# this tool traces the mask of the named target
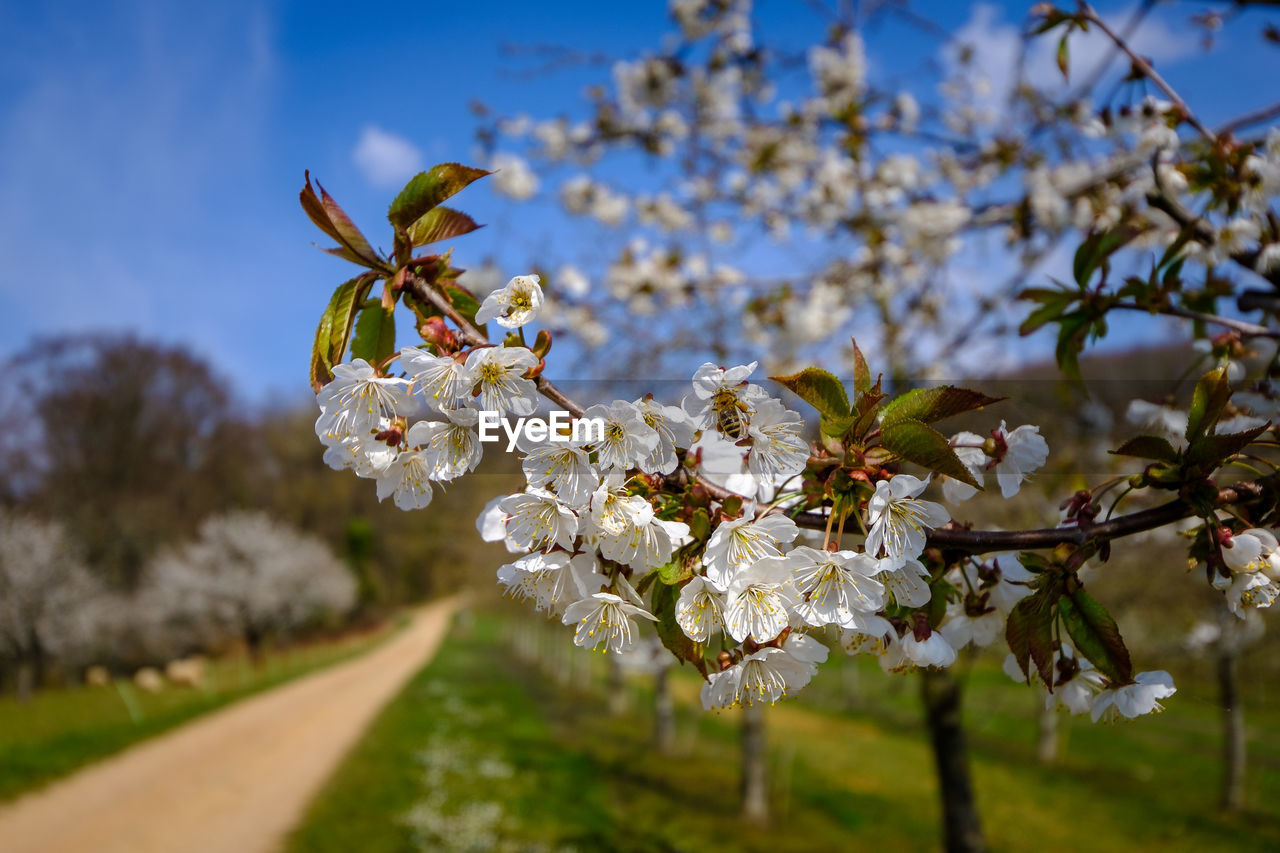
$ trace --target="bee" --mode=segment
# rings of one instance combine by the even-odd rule
[[[715,416],[717,430],[723,434],[736,440],[744,436],[747,426],[747,417],[750,413],[750,409],[738,396],[732,389],[722,388],[711,397],[710,406]]]

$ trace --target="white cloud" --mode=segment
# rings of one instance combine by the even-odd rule
[[[1069,37],[1070,79],[1065,82],[1055,62],[1060,30],[1025,41],[1020,21],[1004,21],[1002,8],[986,3],[975,3],[969,21],[955,33],[954,45],[972,48],[970,67],[989,82],[991,89],[984,105],[1002,111],[1017,78],[1019,60],[1026,51],[1022,75],[1037,88],[1048,91],[1063,91],[1094,74],[1102,62],[1110,62],[1109,73],[1127,69],[1127,60],[1115,52],[1113,42],[1094,26],[1086,34],[1077,30]],[[1164,19],[1153,14],[1147,17],[1128,42],[1135,52],[1151,60],[1157,67],[1174,63],[1195,53],[1199,45],[1198,35],[1188,29],[1176,29]],[[1132,15],[1132,7],[1101,15],[1112,30],[1124,34]],[[961,69],[956,49],[947,54],[947,68],[952,75]]]
[[[422,151],[407,139],[368,124],[362,131],[353,151],[353,161],[366,180],[375,187],[382,189],[396,188],[410,177],[423,169],[424,160]]]

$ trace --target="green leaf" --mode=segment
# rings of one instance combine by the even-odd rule
[[[854,358],[854,382],[855,394],[859,396],[867,393],[871,388],[872,384],[870,370],[863,354],[855,339],[852,342]]]
[[[1243,432],[1217,435],[1205,435],[1188,451],[1188,461],[1195,465],[1216,465],[1242,450],[1272,426],[1268,423]]]
[[[1149,435],[1141,435],[1124,442],[1118,449],[1108,452],[1113,455],[1152,459],[1167,462],[1176,462],[1179,457],[1178,452],[1167,439],[1159,436]]]
[[[1053,660],[1054,646],[1053,633],[1054,607],[1058,590],[1054,588],[1046,588],[1018,602],[1010,613],[1006,623],[1006,640],[1022,672],[1029,677],[1032,662],[1045,685],[1054,684]]]
[[[354,336],[351,342],[351,353],[353,357],[363,358],[371,364],[379,364],[388,358],[394,351],[396,333],[394,316],[392,308],[383,306],[380,299],[369,299],[363,304],[356,322]]]
[[[1059,599],[1059,609],[1063,623],[1077,649],[1101,672],[1114,682],[1129,684],[1132,680],[1132,668],[1129,653],[1122,639],[1117,625],[1105,608],[1081,588]]]
[[[813,406],[820,414],[830,417],[843,417],[850,413],[849,403],[844,387],[836,377],[827,371],[818,368],[810,367],[795,374],[787,376],[775,376],[770,378],[782,385]]]
[[[903,459],[914,463],[932,471],[952,477],[977,488],[982,488],[961,462],[945,436],[926,424],[917,420],[905,419],[882,427],[881,440],[882,445]]]
[[[445,207],[436,207],[425,213],[408,228],[409,243],[414,248],[469,233],[481,227],[469,216],[453,209]]]
[[[1062,74],[1065,79],[1069,79],[1069,54],[1068,39],[1070,30],[1059,39],[1056,56],[1057,65]]]
[[[321,318],[315,337],[311,359],[310,378],[314,390],[319,391],[321,387],[332,380],[332,366],[342,360],[350,337],[357,305],[363,302],[375,278],[369,273],[343,283],[335,290]]]
[[[1071,380],[1079,385],[1083,384],[1079,363],[1079,354],[1083,350],[1090,323],[1090,317],[1083,311],[1077,311],[1062,316],[1059,321],[1059,337],[1055,352],[1057,363],[1064,374]]]
[[[841,438],[849,432],[857,423],[859,418],[856,414],[843,417],[837,417],[833,418],[824,416],[820,419],[820,429],[822,434],[837,438]]]
[[[982,408],[1005,398],[991,398],[976,391],[949,386],[914,389],[885,404],[881,411],[881,422],[885,425],[904,420],[916,420],[929,423],[969,411]]]
[[[1225,366],[1221,366],[1205,374],[1196,384],[1189,409],[1186,435],[1189,445],[1194,446],[1203,435],[1207,434],[1220,417],[1231,397],[1231,390]]]
[[[692,570],[683,555],[677,554],[672,560],[657,569],[659,578],[665,585],[679,585],[693,576]]]
[[[675,621],[675,606],[679,593],[679,587],[662,583],[654,583],[650,599],[651,613],[657,617],[656,629],[663,645],[681,661],[689,661],[705,676],[706,672],[702,645],[691,641]]]
[[[1109,231],[1091,234],[1078,248],[1073,261],[1073,276],[1080,289],[1086,289],[1094,273],[1109,257],[1139,234],[1141,230],[1130,227],[1120,227]]]
[[[455,163],[438,164],[428,171],[420,173],[412,178],[392,203],[388,211],[388,219],[396,229],[406,230],[425,214],[476,180],[489,174],[488,171]]]
[[[1057,289],[1035,288],[1025,290],[1017,297],[1022,300],[1040,302],[1040,306],[1034,309],[1023,322],[1019,328],[1019,334],[1023,336],[1029,335],[1045,325],[1058,319],[1075,300],[1079,294]]]

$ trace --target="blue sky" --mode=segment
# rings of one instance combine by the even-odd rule
[[[530,59],[503,55],[503,45],[562,45],[619,57],[656,45],[669,28],[662,2],[592,2],[348,3],[0,2],[0,328],[5,352],[16,352],[34,334],[125,328],[188,345],[212,361],[248,400],[305,396],[306,361],[316,318],[333,286],[348,275],[348,266],[311,248],[318,235],[296,205],[303,169],[311,169],[379,245],[388,191],[382,171],[472,156],[474,123],[467,106],[476,97],[501,111],[545,117],[578,110],[583,86],[608,74],[604,66],[530,76],[512,73],[530,65]],[[1170,49],[1166,73],[1213,120],[1258,100],[1245,81],[1274,79],[1274,54],[1252,40],[1227,44],[1210,62],[1191,56],[1178,17],[1165,14],[1150,50]],[[503,251],[522,215],[481,183],[458,200],[478,221],[503,223],[457,242],[460,264]],[[996,59],[1028,3],[995,4],[977,12],[964,2],[913,3],[951,30],[980,26]],[[760,1],[761,20],[778,38],[795,42],[821,31],[821,21],[806,3]],[[890,29],[867,35],[872,64],[912,68],[933,46]],[[369,129],[398,143],[371,146],[376,156],[357,164],[356,148]]]

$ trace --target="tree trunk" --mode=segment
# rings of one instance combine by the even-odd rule
[[[19,703],[25,704],[31,700],[35,682],[35,667],[32,661],[24,658],[18,662],[16,672],[16,698]]]
[[[654,687],[654,747],[661,755],[669,755],[673,751],[675,730],[674,706],[668,683],[669,666],[660,666],[655,674]]]
[[[1217,672],[1222,710],[1224,771],[1221,794],[1222,809],[1233,812],[1241,810],[1244,806],[1245,790],[1246,749],[1243,706],[1239,694],[1237,671],[1237,655],[1232,643],[1226,642],[1220,644],[1217,659]]]
[[[757,703],[742,709],[741,740],[741,803],[743,817],[750,822],[762,824],[768,821],[769,809],[766,737],[765,733],[764,704]]]
[[[979,853],[986,850],[971,780],[961,714],[961,686],[950,670],[924,670],[921,674],[922,697],[938,776],[943,816],[944,849],[950,853]]]
[[[1042,764],[1052,764],[1058,759],[1059,737],[1060,715],[1056,705],[1050,706],[1044,699],[1041,691],[1034,691],[1039,708],[1037,757]]]

